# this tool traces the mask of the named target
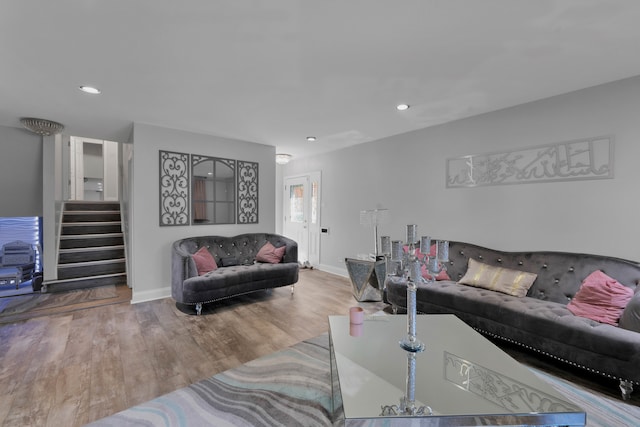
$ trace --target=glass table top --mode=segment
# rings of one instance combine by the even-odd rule
[[[411,368],[410,355],[398,345],[399,341],[406,336],[407,316],[366,316],[363,326],[350,325],[348,316],[329,316],[332,381],[334,385],[334,401],[342,402],[345,422],[359,420],[355,425],[377,425],[362,420],[387,420],[383,425],[403,425],[396,422],[389,424],[389,419],[408,421],[411,417],[383,414],[383,410],[400,405],[400,399],[408,395],[407,383],[412,376],[415,380],[415,407],[425,407],[425,413],[433,414],[424,418],[434,423],[422,422],[418,425],[513,425],[551,425],[584,426],[586,419],[584,412],[565,398],[530,370],[513,359],[477,332],[453,315],[417,315],[417,337],[426,345],[423,352],[415,353],[415,365]]]

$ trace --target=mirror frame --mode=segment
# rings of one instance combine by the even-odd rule
[[[191,193],[192,225],[205,225],[236,224],[237,187],[236,176],[236,160],[191,154]],[[195,186],[204,180],[211,179],[212,187],[204,191],[204,199],[197,198],[197,194],[203,191]],[[197,168],[206,162],[211,162],[211,171],[206,173],[212,177],[196,176]],[[217,208],[220,205],[227,205],[231,210],[223,221],[218,219]],[[220,191],[218,183],[230,184],[234,187],[230,190]],[[199,214],[202,208],[201,203],[205,203],[206,211],[204,218],[200,218]],[[222,168],[231,170],[231,176],[223,172]],[[226,197],[217,197],[223,193]],[[231,195],[231,200],[229,200],[229,195]],[[209,203],[211,209],[209,212]]]

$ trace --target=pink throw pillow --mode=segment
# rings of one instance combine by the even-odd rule
[[[451,280],[446,270],[441,270],[436,276],[436,281],[449,281]],[[426,271],[426,267],[422,266],[422,273],[423,277],[427,280],[431,280],[431,275]]]
[[[598,270],[590,274],[583,282],[580,288],[573,299],[568,303],[567,308],[576,316],[588,318],[592,320],[616,326],[626,305],[630,301],[633,296],[633,290],[621,284],[616,280],[606,275],[602,271]]]
[[[199,275],[201,276],[209,272],[217,269],[218,267],[213,257],[206,247],[202,246],[196,253],[192,255],[194,261]]]
[[[284,255],[286,247],[284,246],[277,248],[273,246],[270,242],[268,242],[261,247],[256,256],[256,260],[260,262],[271,263],[280,263]]]
[[[436,276],[436,281],[440,281],[444,280],[449,281],[451,280],[446,270],[442,269]],[[421,273],[423,277],[427,280],[432,280],[432,276],[428,271],[424,263],[421,267]],[[416,255],[421,261],[424,257],[424,254],[420,250],[420,248],[416,248]],[[437,245],[433,244],[430,249],[429,256],[435,256],[436,250],[436,246]],[[406,244],[404,247],[404,252],[408,252],[408,247]]]

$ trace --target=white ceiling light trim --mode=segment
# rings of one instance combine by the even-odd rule
[[[78,88],[82,91],[89,94],[100,94],[101,92],[98,88],[90,86],[83,85]]]
[[[282,153],[278,154],[276,154],[276,163],[282,165],[289,163],[292,157],[290,154]]]

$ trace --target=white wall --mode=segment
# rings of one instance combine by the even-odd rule
[[[60,229],[59,225],[61,221],[63,201],[63,157],[64,147],[69,138],[59,134],[54,136],[46,136],[42,138],[43,142],[42,175],[43,173],[42,190],[40,194],[43,208],[42,232],[43,236],[43,276],[45,281],[57,280],[58,241]]]
[[[133,177],[132,175],[134,151],[132,141],[120,145],[120,158],[119,163],[121,180],[119,180],[120,186],[119,190],[120,198],[121,215],[122,229],[124,237],[125,255],[126,261],[127,277],[130,278],[132,274],[131,235],[131,229],[132,213],[130,208],[132,203],[132,197]],[[132,287],[131,281],[128,280],[128,286]]]
[[[284,218],[283,205],[284,179],[282,171],[284,167],[276,164],[276,175],[275,179],[276,183],[276,189],[275,212],[275,229],[277,234],[283,234],[283,230],[284,224],[283,222]]]
[[[170,296],[171,276],[171,245],[174,241],[187,237],[201,235],[217,235],[230,236],[251,232],[275,232],[275,147],[241,141],[180,131],[136,123],[133,132],[133,177],[131,209],[131,270],[129,280],[133,287],[133,302],[137,302]],[[215,225],[159,226],[159,150],[205,155],[259,163],[259,223],[246,225]]]
[[[343,258],[373,251],[372,231],[359,225],[359,210],[389,207],[392,223],[381,227],[378,234],[404,240],[405,224],[419,224],[419,234],[469,242],[504,250],[551,250],[601,254],[640,261],[638,216],[640,205],[637,188],[640,183],[640,76],[385,139],[310,158],[295,159],[283,168],[282,177],[317,170],[322,170],[322,227],[330,227],[331,233],[321,237],[321,269],[345,274]],[[602,135],[615,136],[614,179],[445,189],[446,158],[511,150]]]
[[[0,216],[4,217],[23,216],[42,216],[43,212],[42,202],[43,180],[43,148],[42,137],[23,129],[10,127],[0,126],[0,196],[2,200],[0,204]]]

